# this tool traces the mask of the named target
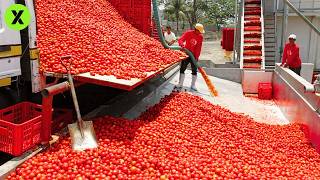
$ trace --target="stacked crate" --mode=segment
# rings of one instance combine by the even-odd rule
[[[124,18],[127,21],[142,32],[148,35],[151,35],[151,1],[149,0],[108,0],[118,11]]]
[[[262,68],[262,59],[263,61],[262,54],[263,56],[262,49],[262,32],[261,13],[262,15],[261,6],[261,0],[245,0],[244,15],[244,32],[243,53],[243,68],[251,68],[258,69]]]
[[[223,28],[222,33],[223,35],[222,36],[221,45],[224,50],[229,51],[233,51],[234,45],[234,28]]]

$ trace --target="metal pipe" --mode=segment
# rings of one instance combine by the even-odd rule
[[[311,21],[310,23],[310,20],[301,13],[289,0],[284,0],[285,4],[286,4],[299,16],[317,33],[320,37],[320,29],[319,29],[314,25],[313,25]]]
[[[305,85],[304,88],[304,92],[307,93],[315,93],[315,87],[312,85]]]
[[[43,144],[48,144],[51,138],[51,129],[53,109],[52,106],[53,100],[53,96],[59,93],[61,93],[70,89],[70,86],[68,82],[64,82],[45,88],[41,93],[43,97],[42,100],[42,115],[43,119],[42,124],[41,139]]]
[[[42,100],[42,114],[43,118],[42,125],[42,131],[41,135],[42,143],[45,144],[49,143],[49,142],[51,138],[51,127],[53,110],[52,106],[53,100],[53,96],[60,93],[64,92],[70,89],[70,84],[66,81],[61,83],[45,88],[41,93],[43,97]],[[78,86],[82,84],[83,83],[79,83],[75,85]]]
[[[240,59],[239,57],[240,61],[240,69],[244,68],[243,67],[243,54],[244,38],[244,15],[245,1],[243,0],[241,2],[241,12],[240,19],[241,17],[240,23],[241,21],[240,26],[240,32],[241,30],[240,35]]]
[[[274,3],[274,8],[273,6],[274,10],[273,8],[273,13],[276,13],[278,9],[277,7],[278,3],[278,0],[275,0]],[[276,15],[275,17],[277,17]]]
[[[46,88],[41,92],[42,96],[46,97],[50,96],[53,96],[57,94],[61,93],[70,89],[70,86],[68,82],[66,81]]]
[[[46,87],[49,87],[54,85],[58,83],[59,79],[60,78],[55,78],[54,82],[50,83],[51,84],[46,84],[45,88]]]
[[[305,13],[310,12],[311,12],[320,10],[320,8],[302,8],[298,10],[301,12],[307,12]],[[283,13],[283,10],[280,10],[277,12],[282,13]]]

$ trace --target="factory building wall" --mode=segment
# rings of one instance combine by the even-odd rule
[[[320,69],[320,36],[317,35],[300,17],[296,16],[289,16],[288,18],[287,31],[285,36],[287,37],[292,33],[296,34],[297,36],[297,43],[299,44],[300,48],[300,55],[303,62],[304,63],[312,63],[314,64],[316,69]],[[280,61],[280,53],[279,55],[281,45],[282,33],[282,16],[278,16],[277,19],[277,48],[278,46],[277,60]],[[310,17],[309,17],[313,24],[320,28],[320,17],[312,16]]]

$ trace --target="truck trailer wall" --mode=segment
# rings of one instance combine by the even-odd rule
[[[22,52],[20,32],[18,31],[13,30],[8,27],[5,22],[5,13],[7,9],[8,8],[13,4],[16,2],[13,0],[8,0],[2,1],[4,0],[0,1],[0,80],[2,80],[2,82],[0,82],[0,86],[5,86],[10,84],[11,80],[10,78],[16,76],[21,75],[20,58]]]
[[[120,14],[127,21],[142,32],[148,35],[151,35],[151,0],[108,0],[117,10]]]

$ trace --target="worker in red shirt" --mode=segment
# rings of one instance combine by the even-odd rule
[[[294,72],[299,75],[300,75],[301,69],[301,65],[302,63],[300,58],[299,47],[295,42],[296,40],[296,36],[295,34],[291,34],[288,39],[289,39],[289,43],[286,44],[284,50],[283,54],[282,65],[283,67],[287,67]]]
[[[187,49],[193,53],[194,56],[198,61],[202,47],[203,39],[203,35],[205,32],[204,28],[202,24],[196,24],[194,30],[190,30],[185,32],[178,41],[179,45],[183,48]],[[197,91],[195,84],[197,79],[197,68],[191,61],[190,56],[189,58],[181,62],[180,72],[179,83],[176,88],[182,88],[185,77],[184,73],[187,68],[188,64],[191,63],[192,73],[191,91],[192,90]]]

